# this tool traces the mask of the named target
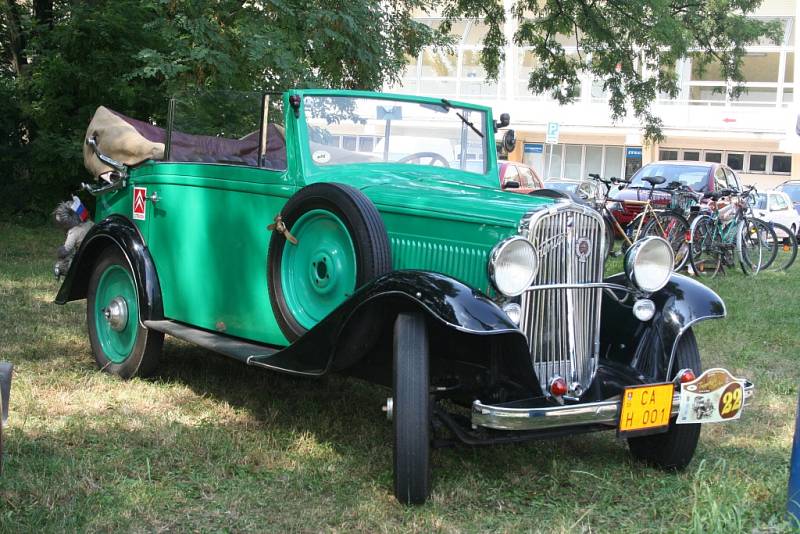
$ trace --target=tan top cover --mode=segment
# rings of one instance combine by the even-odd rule
[[[109,157],[126,165],[135,165],[150,159],[163,159],[165,147],[163,143],[151,142],[141,135],[136,128],[105,107],[99,106],[96,111],[87,129],[86,138],[95,137],[100,152]],[[93,151],[92,147],[84,142],[83,148],[84,162],[86,168],[96,178],[100,175],[113,169],[102,162]]]

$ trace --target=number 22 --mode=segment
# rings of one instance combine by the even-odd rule
[[[740,409],[742,404],[742,388],[740,387],[730,391],[726,391],[724,394],[722,399],[723,405],[720,415],[726,415],[734,413]]]

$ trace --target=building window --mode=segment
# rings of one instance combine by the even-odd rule
[[[603,146],[586,146],[585,155],[585,171],[584,175],[588,175],[589,173],[598,174],[602,174],[603,150]]]
[[[374,147],[374,137],[370,136],[359,136],[359,141],[358,152],[372,152]]]
[[[704,160],[707,162],[722,163],[722,153],[718,152],[706,151],[704,154]]]
[[[603,177],[620,177],[623,166],[623,156],[624,154],[623,147],[606,147],[604,169]]]
[[[749,159],[749,172],[754,172],[761,173],[766,172],[767,157],[766,154],[750,154]]]
[[[348,135],[342,137],[343,142],[342,146],[345,150],[356,151],[357,141],[356,136],[346,136]]]
[[[700,152],[698,151],[683,151],[683,155],[682,159],[688,161],[700,161]]]
[[[581,179],[581,171],[583,147],[580,145],[567,145],[565,154],[564,177],[572,179]]]
[[[791,156],[787,155],[772,155],[772,166],[771,164],[772,173],[791,173]]]
[[[732,169],[741,171],[744,167],[744,153],[730,153],[730,151],[727,155],[727,165]]]
[[[665,150],[663,149],[659,151],[659,160],[678,160],[678,150]]]

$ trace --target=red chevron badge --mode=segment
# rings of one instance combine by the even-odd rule
[[[133,219],[138,220],[146,220],[146,188],[142,187],[135,187],[133,197]]]

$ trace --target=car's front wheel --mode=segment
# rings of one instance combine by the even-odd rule
[[[701,424],[676,424],[676,417],[671,419],[668,432],[664,433],[632,438],[628,439],[629,448],[634,458],[666,470],[680,470],[686,467],[693,457],[700,436]],[[674,368],[677,372],[683,369],[691,369],[698,377],[702,370],[699,352],[693,331],[689,329],[680,337],[676,351]]]
[[[393,351],[394,355],[393,395],[394,453],[394,489],[396,498],[403,504],[422,504],[427,498],[430,491],[430,409],[429,386],[429,360],[427,328],[423,316],[417,313],[399,314],[395,322]]]
[[[156,332],[143,327],[139,320],[139,308],[137,288],[130,265],[125,255],[115,247],[109,247],[101,255],[95,266],[89,282],[87,298],[87,323],[92,351],[97,364],[101,370],[127,379],[136,376],[144,377],[153,373],[158,363],[163,343],[163,333]]]

